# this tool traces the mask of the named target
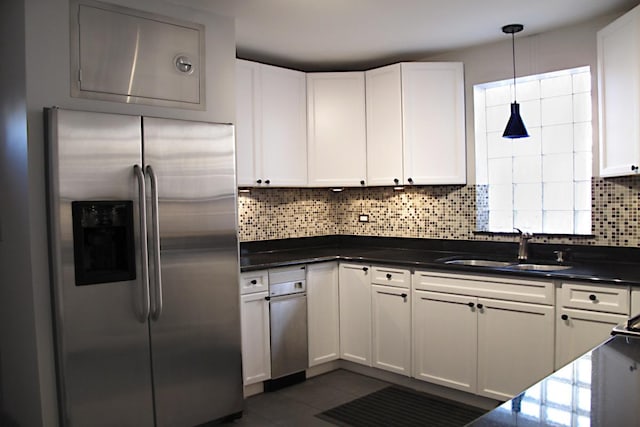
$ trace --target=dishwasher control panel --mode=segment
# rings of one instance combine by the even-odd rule
[[[269,296],[274,297],[298,293],[302,293],[306,292],[306,268],[298,266],[296,267],[288,267],[269,270]]]

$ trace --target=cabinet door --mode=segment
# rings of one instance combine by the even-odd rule
[[[260,129],[259,125],[261,108],[260,89],[260,75],[259,64],[243,60],[236,60],[236,120],[235,124],[236,142],[237,186],[256,186],[256,171],[257,163],[260,156]]]
[[[261,133],[261,169],[262,173],[260,177],[265,185],[274,186],[306,186],[307,182],[306,97],[306,78],[303,72],[265,65],[261,65]]]
[[[308,152],[309,186],[360,186],[366,184],[366,146],[365,93],[364,72],[344,72],[340,73],[307,73]]]
[[[478,394],[500,400],[509,399],[554,371],[554,310],[552,306],[478,298]]]
[[[597,37],[598,87],[599,108],[600,176],[607,177],[637,174],[640,163],[640,129],[638,121],[640,114],[640,8],[637,7],[598,32]]]
[[[464,88],[463,65],[458,62],[421,63],[402,63],[402,91],[404,134],[404,167],[405,183],[422,184],[466,184],[466,169],[464,103]]]
[[[407,376],[411,376],[411,314],[409,290],[390,286],[371,285],[372,309],[372,366]]]
[[[558,369],[565,365],[604,341],[610,336],[612,328],[627,321],[627,316],[583,310],[576,310],[563,308],[558,310],[556,321],[556,337],[555,368]]]
[[[340,350],[342,359],[366,365],[371,367],[371,290],[369,268],[365,266],[352,264],[340,264],[339,271],[339,295],[340,329]]]
[[[412,294],[413,306],[413,376],[418,379],[474,393],[476,389],[477,337],[477,327],[476,298],[472,297],[415,290]]]
[[[258,292],[260,293],[249,294],[241,296],[241,320],[242,342],[242,351],[243,373],[244,385],[248,385],[270,379],[271,375],[270,350],[269,311],[269,305],[266,299],[268,292]]]
[[[366,115],[367,137],[367,186],[381,185],[389,186],[402,184],[403,174],[403,146],[401,76],[400,63],[365,72],[366,86]]]
[[[313,264],[307,266],[307,283],[308,322],[309,362],[310,367],[334,360],[339,359],[339,300],[338,277],[338,267],[336,261],[327,263]]]

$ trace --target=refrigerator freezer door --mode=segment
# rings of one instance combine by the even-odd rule
[[[154,421],[148,331],[148,321],[142,319],[144,310],[140,247],[139,194],[133,170],[133,164],[140,164],[142,154],[140,117],[52,109],[48,110],[49,136],[47,149],[49,161],[48,169],[51,257],[56,335],[62,420],[65,425],[82,426],[152,426]],[[78,286],[75,276],[72,216],[72,201],[102,201],[102,207],[115,200],[132,204],[136,279]],[[102,234],[85,234],[85,238],[95,240],[93,249],[104,252],[109,248],[104,240],[109,230]],[[103,265],[88,265],[85,260],[85,268],[99,270]],[[88,218],[91,203],[85,203]],[[87,253],[87,259],[94,259],[95,253]]]
[[[158,200],[158,217],[160,238],[161,284],[158,279],[157,269],[151,264],[152,302],[151,339],[157,426],[196,425],[242,411],[243,398],[241,369],[238,248],[236,225],[236,203],[234,137],[233,126],[143,117],[145,170],[154,173]],[[155,236],[150,235],[150,259],[156,256],[153,249]],[[155,218],[149,216],[150,231]]]

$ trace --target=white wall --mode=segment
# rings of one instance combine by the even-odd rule
[[[594,176],[597,176],[598,154],[598,125],[596,34],[599,30],[614,20],[619,14],[602,16],[583,23],[557,30],[533,35],[527,35],[527,28],[515,38],[516,60],[516,71],[518,76],[530,75],[587,65],[591,67],[592,87],[593,154]],[[464,61],[466,110],[467,166],[467,182],[471,184],[475,183],[475,145],[473,101],[473,86],[477,84],[513,78],[511,36],[505,35],[505,41],[452,52],[427,58],[424,60],[435,61]],[[496,32],[500,32],[501,28],[496,28]]]
[[[216,15],[208,11],[192,9],[156,0],[112,0],[117,4],[203,24],[206,28],[206,111],[196,111],[70,98],[69,11],[68,0],[2,0],[0,10],[0,51],[3,58],[11,58],[10,66],[0,67],[0,122],[4,131],[0,140],[0,195],[0,258],[0,408],[19,424],[26,426],[57,426],[57,410],[48,265],[44,160],[45,154],[42,109],[56,105],[65,108],[230,123],[234,122],[235,110],[234,82],[235,28],[233,19]]]
[[[0,425],[10,422],[1,415],[5,411],[25,425],[38,425],[41,415],[38,391],[37,344],[34,333],[35,325],[30,266],[30,237],[28,217],[28,183],[26,179],[28,171],[24,37],[24,6],[21,0],[5,0],[0,3],[0,50],[3,58],[11,58],[11,66],[0,66]],[[31,408],[26,402],[37,402]],[[13,408],[21,413],[17,417]]]

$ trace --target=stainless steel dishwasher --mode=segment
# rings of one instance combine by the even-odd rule
[[[296,266],[269,270],[270,323],[271,345],[271,378],[276,379],[296,373],[304,372],[308,366],[307,310],[305,267]]]

